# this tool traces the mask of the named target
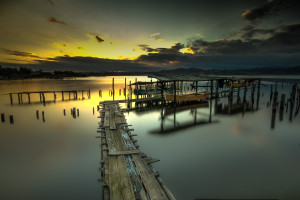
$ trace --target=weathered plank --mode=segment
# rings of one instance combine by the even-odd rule
[[[135,198],[132,185],[130,179],[130,177],[127,170],[126,163],[124,156],[118,156],[114,157],[108,157],[108,158],[105,164],[106,166],[105,180],[108,186],[110,193],[110,199],[116,199],[135,200]]]
[[[127,151],[128,149],[125,144],[123,139],[119,132],[119,130],[111,130],[107,128],[106,131],[106,137],[108,145],[109,153],[112,153],[116,151]]]
[[[125,155],[138,154],[142,153],[138,150],[132,150],[130,151],[119,151],[109,152],[108,155],[112,156]]]
[[[103,126],[105,127],[109,127],[110,123],[109,120],[110,122],[109,117],[110,119],[110,114],[109,110],[106,110],[104,119],[104,123]]]
[[[151,200],[167,200],[168,198],[161,187],[154,175],[152,171],[149,167],[145,160],[143,159],[138,155],[132,155],[133,160],[136,166],[137,171],[139,174],[141,178],[146,191],[149,196]]]
[[[109,126],[111,130],[114,130],[118,128],[116,128],[115,119],[115,112],[116,108],[115,110],[115,105],[113,104],[109,106],[110,110],[109,122]]]

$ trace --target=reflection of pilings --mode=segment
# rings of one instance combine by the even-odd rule
[[[285,99],[286,95],[284,94],[281,95],[280,105],[279,120],[282,121],[283,119],[283,115],[284,107]]]
[[[36,118],[39,119],[39,112],[40,111],[36,110]]]
[[[93,109],[93,116],[95,112],[94,106]]]
[[[271,125],[271,129],[274,129],[275,125],[276,114],[277,106],[277,102],[278,92],[276,91],[275,90],[274,95],[272,108],[272,112]]]
[[[64,109],[63,112],[64,116],[66,116],[66,109]]]
[[[4,123],[5,121],[5,117],[4,113],[1,113],[1,122]]]
[[[79,117],[79,109],[77,109],[77,117]]]

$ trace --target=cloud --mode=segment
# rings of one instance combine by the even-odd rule
[[[57,19],[54,17],[48,17],[48,19],[47,19],[49,22],[62,24],[65,25],[67,24],[63,21],[61,21]]]
[[[269,0],[269,1],[260,7],[252,9],[247,10],[242,13],[241,16],[245,18],[245,20],[249,23],[254,23],[266,18],[268,18],[268,17],[276,14],[287,7],[286,0]]]
[[[100,43],[104,42],[104,40],[98,36],[96,35],[95,37],[98,42]]]
[[[37,56],[30,52],[14,51],[15,50],[2,49],[2,52],[6,53],[5,54],[17,56],[24,57],[33,58],[42,59],[42,57]]]
[[[151,38],[155,40],[160,40],[161,38],[161,34],[159,33],[155,33],[151,35]]]
[[[52,0],[48,0],[49,3],[53,6],[55,6],[55,4]]]

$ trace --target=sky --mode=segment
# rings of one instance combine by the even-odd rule
[[[155,71],[179,68],[220,69],[255,68],[260,67],[288,67],[300,65],[300,3],[292,0],[173,0],[105,0],[0,0],[0,64],[5,67],[27,67],[37,70],[52,71],[57,70],[90,71],[94,72],[109,71]]]

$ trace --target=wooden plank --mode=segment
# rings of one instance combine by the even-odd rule
[[[109,152],[108,155],[112,156],[127,155],[135,154],[139,154],[142,153],[138,150],[133,150],[129,151],[119,151]]]
[[[124,156],[119,156],[115,157],[109,157],[106,162],[104,167],[108,170],[105,171],[105,182],[107,183],[110,193],[110,199],[120,199],[131,200],[135,200],[133,189],[127,169],[126,162]]]
[[[109,122],[109,126],[111,130],[115,130],[116,129],[115,118],[115,109],[116,111],[115,106],[115,104],[113,104],[109,106],[110,110]]]
[[[107,128],[106,137],[108,145],[109,153],[112,153],[116,151],[126,151],[128,150],[121,135],[120,136],[119,130],[111,130]]]
[[[136,169],[139,174],[141,178],[146,191],[149,196],[151,200],[167,200],[168,198],[161,187],[154,175],[152,171],[149,167],[145,160],[140,157],[139,155],[132,155],[133,160],[136,166]]]
[[[109,120],[110,114],[109,110],[106,110],[105,113],[104,122],[103,126],[105,127],[109,127],[109,123],[110,125]]]

